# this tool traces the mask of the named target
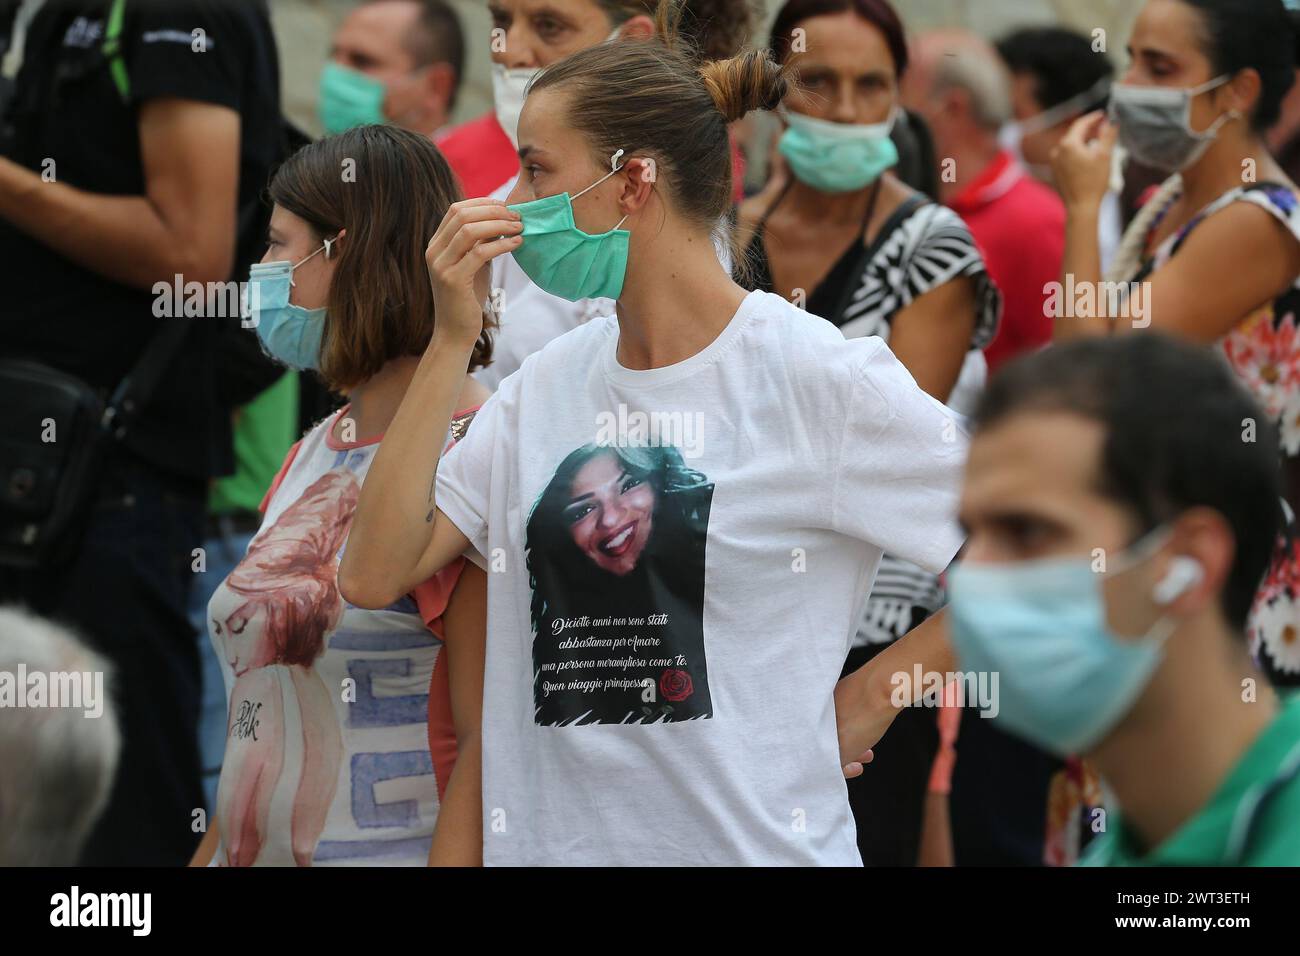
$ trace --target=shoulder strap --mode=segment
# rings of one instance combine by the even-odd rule
[[[102,425],[118,439],[123,437],[134,418],[147,403],[167,367],[190,331],[194,319],[165,319],[163,326],[153,337],[136,363],[115,389],[105,409]]]
[[[112,0],[105,31],[105,36],[102,51],[108,62],[110,74],[123,101],[128,101],[130,97],[130,82],[124,55],[122,51],[121,38],[123,29],[126,0]]]
[[[861,284],[862,277],[871,262],[890,235],[918,209],[931,201],[925,195],[918,193],[909,197],[891,214],[868,245],[863,246],[850,274],[854,280],[846,283],[831,315],[822,316],[837,325],[841,324],[838,320],[848,306]]]

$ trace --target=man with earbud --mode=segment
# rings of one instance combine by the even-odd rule
[[[1252,658],[1245,624],[1282,524],[1275,441],[1262,414],[1221,361],[1191,346],[1152,334],[1075,342],[1012,363],[991,383],[976,412],[960,513],[969,538],[961,560],[950,573],[949,635],[963,670],[997,674],[996,720],[1006,729],[1060,756],[1081,754],[1097,767],[1113,800],[1088,823],[1096,836],[1081,862],[1096,865],[1300,865],[1300,699],[1279,699]]]

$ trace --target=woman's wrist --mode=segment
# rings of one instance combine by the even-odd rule
[[[468,357],[473,351],[481,334],[481,330],[476,332],[447,330],[439,327],[435,321],[435,327],[426,354],[438,353],[458,356],[463,353]]]
[[[1065,203],[1067,222],[1074,222],[1084,220],[1096,221],[1099,217],[1101,205],[1105,194],[1097,196],[1092,196],[1067,199]]]

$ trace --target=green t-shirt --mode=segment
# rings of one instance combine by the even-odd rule
[[[1143,856],[1118,814],[1112,812],[1109,829],[1090,844],[1079,864],[1086,866],[1300,866],[1300,693],[1283,699],[1281,712],[1252,745],[1204,807],[1158,847]]]
[[[292,370],[240,409],[234,429],[234,453],[236,468],[234,475],[214,481],[209,497],[209,512],[216,515],[256,511],[297,436],[298,416],[298,374]]]

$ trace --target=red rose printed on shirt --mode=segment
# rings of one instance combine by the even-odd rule
[[[663,698],[671,702],[680,702],[691,696],[694,692],[694,687],[690,674],[684,670],[666,669],[660,679],[660,691]]]

